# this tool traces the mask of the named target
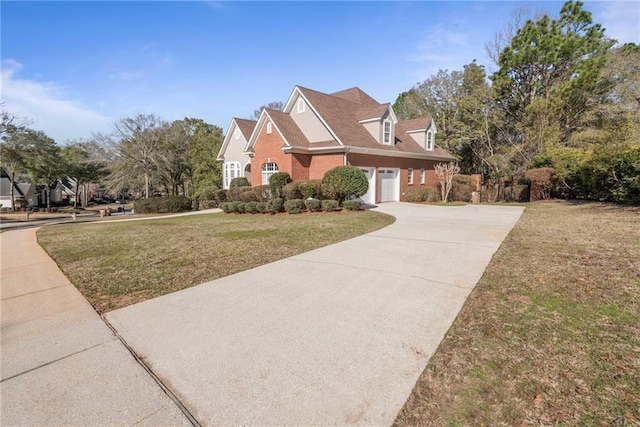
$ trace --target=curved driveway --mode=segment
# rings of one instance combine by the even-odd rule
[[[202,425],[390,425],[497,248],[518,220],[524,208],[518,207],[474,205],[447,207],[393,203],[381,205],[378,210],[396,216],[396,223],[376,232],[108,313],[105,318]]]

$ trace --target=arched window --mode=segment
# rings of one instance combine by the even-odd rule
[[[268,185],[269,183],[269,178],[274,174],[278,172],[278,167],[275,163],[271,162],[267,163],[262,164],[262,185]]]
[[[236,128],[235,131],[234,136],[235,134],[235,139],[239,139],[241,134],[240,131],[240,129]]]
[[[297,113],[304,113],[305,111],[305,104],[304,99],[300,98],[299,97],[297,104]]]
[[[235,178],[240,176],[240,162],[228,162],[224,164],[223,188],[228,189],[230,185],[231,180]]]
[[[272,132],[272,124],[273,123],[269,122],[267,124],[267,134],[271,134]]]

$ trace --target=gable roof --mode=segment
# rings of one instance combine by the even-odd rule
[[[347,100],[351,102],[355,103],[364,107],[371,106],[375,106],[379,105],[379,103],[359,88],[354,86],[353,88],[347,89],[333,93],[332,96]]]
[[[248,141],[254,129],[257,122],[253,120],[243,119],[233,117],[228,128],[227,134],[224,139],[216,158],[217,161],[223,161],[225,153],[233,133],[232,130],[234,126],[238,128],[242,134],[246,141]]]
[[[424,130],[428,129],[432,122],[432,118],[429,116],[420,118],[408,120],[406,120],[398,123],[405,131],[410,132],[408,131]]]

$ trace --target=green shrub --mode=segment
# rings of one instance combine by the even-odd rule
[[[301,199],[293,199],[289,200],[284,201],[284,208],[287,213],[292,214],[296,214],[300,213],[305,210],[304,209],[304,201]]]
[[[246,202],[244,205],[244,212],[247,213],[256,213],[257,211],[257,202]]]
[[[246,190],[239,194],[240,201],[245,202],[257,202],[258,200],[257,196],[255,192],[252,188],[248,187],[241,187],[244,188],[249,188]]]
[[[448,201],[456,201],[471,202],[472,191],[476,191],[476,179],[468,175],[456,174],[453,178],[452,182],[452,186],[449,194]]]
[[[269,185],[270,193],[272,198],[282,198],[282,189],[284,186],[292,181],[289,173],[285,172],[277,172],[270,176],[269,181]]]
[[[512,185],[504,188],[504,197],[507,202],[529,202],[529,185]]]
[[[267,202],[256,202],[256,212],[259,213],[263,213],[267,212]]]
[[[368,181],[363,171],[359,168],[352,166],[338,166],[326,172],[323,177],[322,182],[322,191],[324,195],[336,200],[341,204],[345,199],[352,197],[362,197],[368,190]]]
[[[244,186],[240,187],[230,188],[227,193],[227,197],[229,201],[243,201],[241,196],[245,193],[249,192],[253,192],[252,188],[249,186]]]
[[[304,201],[305,207],[311,212],[317,212],[322,210],[322,205],[320,200],[316,199],[307,199],[305,200]]]
[[[320,198],[321,196],[322,182],[319,180],[308,180],[304,181],[298,181],[298,188],[300,192],[303,199],[316,198]]]
[[[427,187],[411,187],[406,190],[404,196],[405,201],[412,203],[417,203],[425,201],[427,196],[429,192]]]
[[[225,213],[230,213],[230,202],[222,202],[219,206],[223,211]]]
[[[270,198],[270,194],[269,185],[263,185],[255,187],[254,186],[253,190],[256,196],[257,201],[260,202],[267,202]]]
[[[281,198],[274,198],[267,202],[266,211],[273,214],[277,213],[285,211],[284,210],[284,200]]]
[[[251,185],[247,178],[243,177],[237,177],[232,179],[229,185],[229,189],[233,189],[239,187],[250,187]]]
[[[173,213],[190,211],[192,208],[192,201],[188,197],[180,196],[168,196],[166,197],[154,197],[146,199],[141,199],[134,202],[134,210],[138,213]]]
[[[245,213],[245,209],[246,203],[242,202],[237,202],[237,212],[243,214],[241,213]]]
[[[304,197],[300,189],[298,180],[287,184],[282,187],[281,193],[281,197],[287,200],[297,199],[301,199]]]
[[[343,207],[348,210],[352,211],[356,211],[359,210],[362,204],[359,200],[347,200],[343,202]]]
[[[330,212],[338,210],[339,206],[339,202],[335,200],[322,200],[321,204],[322,210],[326,212]]]
[[[238,201],[233,201],[228,204],[229,213],[240,213],[239,209],[239,205],[242,203]]]
[[[223,189],[213,190],[213,198],[220,207],[221,203],[229,201],[228,200],[227,195],[227,191]]]
[[[218,204],[214,201],[216,200],[200,200],[199,205],[200,209],[209,209],[218,207]]]

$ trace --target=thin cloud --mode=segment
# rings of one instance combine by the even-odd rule
[[[630,42],[636,43],[640,43],[640,3],[633,1],[616,1],[612,2],[597,2],[590,5],[593,11],[594,22],[599,23],[606,29],[605,34],[622,44]]]
[[[81,138],[89,138],[92,133],[102,131],[107,128],[113,119],[83,106],[81,102],[71,99],[68,90],[55,82],[43,82],[19,77],[19,74],[23,68],[22,64],[12,59],[2,60],[1,80],[4,108],[13,114],[26,117],[34,121],[32,127],[36,129],[46,129],[47,134],[59,142]]]
[[[110,75],[108,79],[115,80],[124,80],[122,81],[134,80],[139,79],[144,77],[144,73],[140,71],[122,71]]]

